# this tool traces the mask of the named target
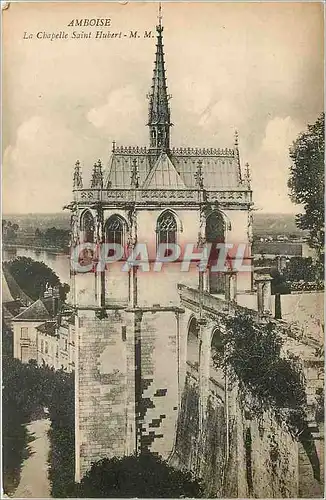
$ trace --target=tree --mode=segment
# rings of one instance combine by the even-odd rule
[[[16,240],[17,236],[17,231],[18,233],[19,228],[18,224],[14,223],[13,222],[13,225],[11,221],[2,220],[2,227],[3,241],[8,243],[12,243]]]
[[[198,498],[203,496],[203,492],[199,483],[195,482],[189,472],[178,470],[170,466],[164,461],[158,457],[151,454],[145,454],[138,456],[126,456],[122,458],[105,458],[93,464],[89,472],[87,472],[79,485],[76,485],[76,496],[82,498],[86,497],[93,498],[179,498],[187,497],[194,498]]]
[[[44,406],[48,407],[50,412],[51,426],[49,435],[51,446],[49,457],[50,470],[49,477],[53,487],[55,482],[56,490],[52,492],[52,497],[57,497],[56,493],[62,493],[64,484],[73,483],[74,473],[74,420],[75,416],[74,405],[74,375],[61,370],[57,371],[48,367],[38,367],[36,360],[31,360],[27,365],[9,356],[4,356],[2,366],[2,407],[3,411],[2,430],[4,490],[9,493],[14,491],[19,482],[20,470],[23,461],[28,455],[28,437],[25,424],[31,421],[35,416],[40,414]]]
[[[52,269],[42,262],[38,262],[28,257],[17,257],[17,258],[7,263],[10,272],[22,290],[32,299],[37,300],[43,293],[47,284],[52,286],[59,286],[59,291],[61,300],[65,300],[66,296],[69,291],[69,285],[65,283],[61,283],[59,278]]]
[[[324,135],[324,113],[322,113],[313,125],[308,125],[307,130],[300,134],[290,149],[290,157],[293,163],[290,169],[290,175],[288,183],[290,190],[290,197],[294,203],[303,205],[304,213],[296,215],[296,220],[297,226],[301,229],[309,231],[309,243],[311,247],[316,249],[317,253],[318,261],[323,262],[324,234],[324,152],[325,148]]]

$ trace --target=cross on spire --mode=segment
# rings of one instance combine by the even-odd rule
[[[160,27],[162,27],[162,6],[161,2],[159,2],[158,15],[158,22],[159,20],[158,25]]]

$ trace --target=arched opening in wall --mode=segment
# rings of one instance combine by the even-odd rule
[[[81,238],[84,243],[87,242],[93,243],[94,241],[94,219],[90,211],[86,210],[82,215],[80,221]]]
[[[126,224],[124,220],[120,216],[116,215],[112,215],[107,221],[105,225],[105,240],[107,243],[118,244],[124,247],[125,240]]]
[[[169,245],[173,245],[177,243],[177,223],[176,219],[174,215],[170,210],[166,210],[158,217],[156,229],[157,237],[157,246],[162,244],[166,245],[166,251],[165,255],[169,255]]]
[[[223,334],[219,328],[215,328],[212,333],[211,346],[210,370],[209,374],[211,389],[218,398],[224,402],[225,400],[225,372],[222,365],[224,355],[224,351]]]
[[[104,230],[105,236],[105,242],[111,244],[119,245],[121,248],[121,250],[117,249],[116,248],[116,252],[124,253],[124,248],[126,241],[126,235],[127,225],[125,220],[120,216],[115,214],[115,215],[110,216],[108,220],[106,221]],[[115,251],[113,248],[108,251],[108,256],[112,256]]]
[[[209,261],[208,279],[209,285],[209,292],[211,293],[220,294],[225,292],[225,277],[224,273],[216,268],[220,251],[218,247],[221,244],[225,243],[225,225],[222,214],[214,210],[207,218],[206,221],[205,235],[207,243],[212,243]]]
[[[200,349],[199,338],[199,326],[197,321],[194,316],[190,321],[188,328],[187,345],[187,370],[193,370],[198,371],[199,365],[199,353]]]

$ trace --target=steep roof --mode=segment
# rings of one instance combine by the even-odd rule
[[[55,321],[45,321],[47,322],[43,323],[36,328],[41,333],[53,336],[56,336],[56,326],[57,322]]]
[[[202,160],[202,167],[204,186],[207,190],[212,190],[235,189],[240,187],[240,180],[238,165],[236,159],[232,156],[219,156],[215,155],[195,156],[189,156],[182,154],[175,154],[171,156],[171,160],[187,187],[194,189],[196,188],[196,180],[195,175],[197,170],[198,162]]]
[[[150,172],[146,180],[143,185],[143,188],[150,189],[186,189],[185,185],[176,169],[166,153],[162,152],[153,168]]]
[[[188,148],[174,148],[168,155],[169,163],[172,163],[176,171],[185,187],[182,189],[196,189],[196,181],[195,176],[199,161],[202,161],[202,166],[204,185],[205,189],[218,191],[227,190],[238,189],[242,187],[241,182],[239,165],[235,150],[231,149],[210,149],[196,150]],[[139,187],[145,189],[149,184],[149,179],[153,178],[153,154],[144,148],[134,148],[122,147],[117,149],[117,152],[113,152],[110,161],[105,186],[118,189],[124,188],[129,189],[131,186],[131,180],[133,164],[133,160],[136,159],[136,164],[139,176]],[[179,189],[181,184],[177,183],[176,187],[170,186],[171,189],[175,188]],[[163,181],[164,188],[169,188]],[[161,164],[160,170],[162,173],[163,169]],[[171,168],[169,164],[169,172]]]
[[[36,301],[15,317],[14,321],[41,321],[52,320],[53,316],[46,306],[45,300],[39,299]]]
[[[132,164],[133,160],[136,159],[136,164],[139,176],[139,184],[142,185],[147,177],[150,170],[150,165],[149,156],[145,154],[125,154],[113,153],[110,159],[108,177],[106,181],[106,186],[114,188],[130,188],[131,184]]]

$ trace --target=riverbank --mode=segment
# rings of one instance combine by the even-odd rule
[[[42,252],[43,251],[48,252],[54,255],[64,255],[69,256],[69,250],[63,248],[48,246],[42,246],[28,243],[22,244],[24,243],[3,243],[2,248],[3,246],[3,250],[10,250],[25,249]]]

